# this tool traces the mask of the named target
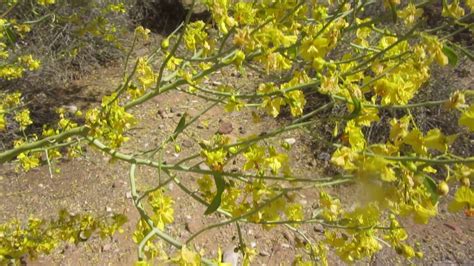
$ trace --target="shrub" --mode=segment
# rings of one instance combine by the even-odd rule
[[[470,91],[457,91],[448,98],[425,102],[413,102],[414,97],[429,79],[432,65],[456,65],[459,53],[472,58],[470,51],[436,34],[444,28],[430,29],[424,25],[422,7],[430,1],[402,4],[398,1],[385,1],[379,15],[364,16],[364,9],[377,3],[373,1],[331,1],[326,5],[311,1],[269,1],[235,2],[224,0],[206,0],[206,4],[212,16],[212,26],[201,21],[190,22],[191,12],[187,15],[183,26],[175,31],[161,43],[162,60],[158,68],[154,68],[155,55],[138,58],[133,67],[124,72],[124,80],[115,92],[103,98],[100,106],[75,113],[84,119],[84,123],[76,123],[62,111],[57,126],[45,129],[41,136],[21,138],[15,142],[15,147],[0,153],[0,163],[14,160],[26,170],[39,166],[41,153],[56,154],[48,162],[62,156],[79,155],[82,145],[90,145],[118,160],[129,162],[132,199],[140,214],[134,238],[138,245],[139,264],[167,261],[182,265],[219,264],[221,259],[209,260],[189,247],[194,238],[210,229],[230,224],[254,223],[269,228],[281,226],[296,230],[301,223],[316,223],[325,227],[324,241],[316,242],[309,240],[299,248],[301,255],[296,258],[295,265],[327,264],[326,252],[333,250],[343,261],[352,262],[372,257],[386,243],[401,255],[409,259],[422,256],[416,247],[410,246],[399,218],[407,216],[420,223],[426,223],[437,214],[438,203],[454,184],[460,183],[449,206],[450,211],[464,211],[467,216],[473,216],[474,196],[469,180],[473,178],[474,157],[462,157],[450,151],[453,141],[461,135],[467,135],[474,130],[474,106],[470,103],[472,95]],[[264,115],[277,118],[286,109],[293,117],[286,125],[263,134],[233,141],[220,134],[200,143],[201,151],[173,164],[164,162],[159,154],[203,115],[210,107],[193,117],[182,116],[173,133],[166,137],[161,144],[145,153],[124,153],[119,147],[129,139],[124,135],[137,122],[130,111],[157,96],[173,90],[178,90],[207,100],[211,106],[222,104],[229,113],[252,108],[255,118]],[[282,133],[312,125],[322,121],[331,121],[335,138],[323,139],[335,148],[330,161],[344,173],[330,178],[300,178],[293,173],[287,152],[289,145],[282,147],[266,141]],[[135,174],[137,166],[156,168],[172,182],[206,208],[205,215],[221,214],[222,220],[195,233],[185,243],[181,243],[166,233],[166,228],[174,219],[173,199],[158,182],[155,189],[139,194]],[[422,132],[410,114],[414,108],[443,105],[447,111],[459,114],[460,131],[455,135],[446,135],[437,128]],[[205,88],[203,81],[212,78],[225,68],[234,68],[242,73],[251,68],[269,79],[257,85],[254,92],[245,92],[226,84],[216,89]],[[350,182],[365,189],[367,194],[355,209],[347,208],[335,195],[331,195],[323,188]],[[442,14],[448,25],[460,25],[463,30],[471,26],[464,21],[472,13],[473,1],[444,3]],[[293,200],[293,193],[304,190],[318,190],[318,211],[308,216],[301,205]],[[377,123],[385,123],[390,130],[374,144],[367,140],[363,129]],[[198,193],[194,193],[180,181],[180,175],[192,172],[203,176],[197,181]],[[20,102],[20,95],[9,95],[1,103],[3,118]],[[21,111],[12,110],[21,131],[32,123],[26,109]],[[316,109],[307,108],[308,93],[323,95],[328,100]],[[240,250],[244,256],[244,265],[248,265],[255,251],[240,238]],[[227,164],[231,158],[241,158],[244,162],[239,172],[231,172]],[[163,243],[175,246],[182,251],[169,259],[164,254]],[[386,109],[399,109],[399,114],[380,122],[379,112]],[[138,27],[132,47],[139,39],[148,37],[148,29]],[[189,160],[199,158],[209,169],[188,166]],[[448,174],[440,181],[435,180],[435,173],[444,167]],[[322,112],[335,107],[345,113],[329,116]],[[19,62],[22,68],[35,65],[28,57]],[[18,259],[18,254],[1,254],[3,259]]]

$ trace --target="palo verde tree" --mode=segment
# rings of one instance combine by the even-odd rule
[[[371,257],[386,245],[408,259],[424,256],[407,242],[408,236],[399,221],[401,217],[411,217],[415,222],[427,224],[437,213],[438,203],[449,191],[450,186],[457,188],[448,210],[472,216],[474,212],[474,192],[470,186],[474,173],[474,157],[463,157],[453,152],[451,145],[474,131],[474,108],[471,91],[459,90],[446,99],[417,102],[412,100],[429,80],[432,65],[456,65],[459,54],[472,60],[472,52],[448,38],[458,32],[472,30],[473,1],[441,1],[443,24],[432,29],[426,26],[423,7],[439,1],[407,1],[387,0],[375,15],[364,11],[382,2],[369,0],[349,1],[260,0],[254,1],[203,0],[212,17],[211,24],[200,20],[191,22],[192,4],[184,22],[157,46],[154,53],[131,62],[128,54],[123,80],[112,94],[103,97],[100,106],[76,112],[77,120],[67,112],[60,111],[57,125],[45,127],[41,135],[28,135],[26,130],[32,121],[19,93],[4,94],[0,101],[0,129],[5,131],[6,123],[16,123],[23,136],[15,141],[13,147],[0,152],[0,163],[14,162],[26,171],[62,157],[81,156],[81,147],[89,145],[117,160],[129,163],[132,200],[141,216],[133,237],[138,247],[138,264],[173,263],[180,265],[221,264],[221,258],[210,259],[191,248],[194,239],[208,230],[233,223],[239,230],[242,223],[258,224],[269,229],[282,226],[301,234],[306,240],[295,260],[295,265],[327,264],[326,253],[331,250],[347,263]],[[98,229],[105,234],[113,233],[124,220],[120,216],[110,223],[95,218],[74,217],[63,214],[58,221],[48,222],[32,219],[26,226],[17,221],[0,225],[0,261],[17,261],[21,255],[49,252],[61,240],[74,240],[76,235],[87,235]],[[255,119],[263,115],[277,118],[283,110],[289,110],[292,119],[285,125],[258,136],[251,135],[235,141],[219,134],[200,142],[201,151],[175,163],[164,163],[162,152],[204,114],[219,104],[229,113],[251,109]],[[122,152],[121,145],[130,139],[124,135],[137,121],[131,111],[157,96],[175,90],[208,100],[209,106],[194,116],[183,116],[172,133],[157,146],[144,152]],[[287,151],[290,145],[281,147],[267,141],[285,132],[310,127],[319,121],[329,121],[337,138],[323,139],[334,148],[330,162],[344,173],[328,178],[295,176]],[[174,219],[173,197],[166,193],[166,183],[174,183],[197,202],[206,206],[205,216],[220,213],[221,221],[204,227],[183,243],[167,234],[167,227]],[[40,63],[28,55],[9,57],[12,33],[27,34],[28,25],[8,18],[10,5],[0,7],[0,79],[21,78],[23,72],[36,70]],[[458,117],[459,131],[453,135],[446,135],[438,128],[425,131],[418,126],[411,110],[430,106],[441,106]],[[212,79],[224,68],[234,68],[244,74],[251,69],[267,77],[250,92],[224,84],[216,89],[208,88],[204,81]],[[330,195],[324,188],[344,183],[360,186],[368,193],[354,208],[349,208],[334,195]],[[166,179],[157,180],[154,189],[141,193],[137,191],[136,167],[156,168]],[[304,190],[318,190],[318,209],[310,215],[291,195]],[[301,233],[297,226],[314,223],[325,227],[324,240],[316,241]],[[365,129],[382,122],[388,129],[376,144],[368,140]],[[244,256],[244,265],[249,265],[255,252],[241,236],[239,249]],[[199,174],[196,193],[182,182],[187,173]],[[308,94],[325,96],[316,109],[307,108]],[[137,27],[131,51],[141,39],[148,38],[149,30]],[[228,162],[240,157],[244,162],[239,172],[230,171]],[[182,252],[166,255],[164,245],[174,246]],[[385,113],[390,119],[380,119],[380,113],[386,110],[398,110]],[[60,3],[37,0],[39,5]],[[196,161],[206,164],[208,168],[197,167]]]

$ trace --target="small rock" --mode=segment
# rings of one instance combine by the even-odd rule
[[[259,255],[265,257],[269,256],[271,255],[267,252],[265,251],[261,251],[260,250]]]
[[[199,169],[202,170],[206,171],[210,171],[210,169],[206,164],[202,163],[199,165]]]
[[[281,247],[284,248],[289,249],[290,247],[290,245],[285,243],[281,244]]]
[[[242,257],[240,253],[238,252],[236,252],[235,248],[231,247],[229,248],[228,248],[223,252],[222,261],[223,263],[227,263],[233,266],[236,266],[241,265]]]
[[[185,222],[185,230],[191,233],[194,233],[198,231],[200,226],[198,222],[192,219],[188,220],[190,221]]]
[[[255,248],[256,246],[256,241],[255,243],[254,241],[250,243],[251,248]]]
[[[177,113],[176,116],[178,117],[180,117],[184,114],[180,113]]]
[[[104,245],[103,245],[101,249],[103,253],[104,252],[110,251],[112,246],[110,246],[112,245],[108,243]]]
[[[242,125],[240,128],[239,126],[239,133],[242,134],[246,134],[246,131],[244,127],[243,129]]]
[[[63,107],[71,114],[76,114],[77,110],[78,112],[78,107],[74,105],[68,105]]]
[[[187,139],[185,139],[184,141],[183,139],[182,146],[188,148],[189,148],[193,147],[194,143],[191,141]]]
[[[171,107],[170,106],[169,112],[171,113],[173,113],[177,110],[175,108]]]
[[[167,118],[167,114],[166,113],[163,109],[159,109],[157,112],[157,113],[162,119]]]
[[[166,127],[162,124],[161,124],[159,125],[158,126],[159,129],[163,129]]]
[[[199,129],[204,129],[204,126],[200,124],[198,124],[197,127]]]
[[[323,233],[324,231],[324,227],[320,224],[316,224],[315,226],[314,224],[313,230],[318,233]]]
[[[319,160],[328,161],[331,159],[331,155],[330,154],[325,152],[321,152],[320,154],[319,152],[318,158]]]
[[[106,208],[106,212],[110,212],[108,213],[112,212],[112,208],[111,208],[107,206]]]
[[[127,199],[131,199],[132,197],[132,196],[131,192],[127,192],[126,195],[126,196]]]
[[[221,121],[219,125],[218,133],[221,134],[229,134],[233,131],[233,127],[231,123],[230,122],[222,121]]]
[[[296,143],[296,139],[294,138],[288,138],[284,139],[284,140],[287,144],[292,145]]]
[[[218,86],[222,85],[222,82],[216,81],[212,81],[210,84],[214,86]]]
[[[86,241],[88,238],[85,232],[83,231],[82,230],[79,234],[79,238],[84,241]]]

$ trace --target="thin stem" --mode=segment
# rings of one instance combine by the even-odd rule
[[[50,174],[50,178],[53,178],[53,175],[51,162],[49,156],[48,149],[44,149],[45,155],[47,161],[49,173]]]
[[[186,32],[186,27],[189,23],[191,16],[193,12],[193,8],[195,4],[195,0],[193,0],[190,8],[186,16],[184,23],[184,29],[178,37],[177,41],[174,44],[171,50],[168,55],[163,62],[160,68],[159,73],[157,80],[157,84],[155,90],[160,90],[159,86],[160,86],[163,74],[168,62],[175,54]]]
[[[21,153],[27,151],[34,149],[43,147],[49,144],[59,142],[70,137],[78,135],[84,135],[88,130],[85,126],[81,126],[63,132],[57,135],[51,136],[34,142],[28,143],[12,149],[0,153],[0,163],[4,163],[11,160]]]
[[[251,216],[261,210],[265,207],[278,199],[287,193],[290,190],[284,190],[284,191],[271,198],[262,204],[244,214],[222,222],[213,224],[203,228],[198,231],[186,240],[186,244],[188,244],[195,238],[206,231],[207,231],[214,228],[223,226],[246,218]]]

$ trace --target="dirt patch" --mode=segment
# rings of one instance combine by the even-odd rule
[[[124,226],[125,232],[108,239],[100,239],[95,235],[88,241],[75,246],[66,244],[52,254],[40,257],[37,261],[26,260],[27,265],[132,265],[136,259],[136,246],[131,238],[139,215],[131,202],[128,177],[129,165],[119,162],[110,162],[109,158],[91,148],[87,148],[85,156],[77,160],[60,162],[56,166],[62,171],[50,177],[48,167],[43,166],[28,173],[15,173],[13,164],[0,165],[0,196],[4,199],[1,204],[0,222],[13,218],[26,219],[29,214],[45,218],[54,217],[58,209],[65,208],[72,212],[90,212],[100,215],[107,215],[113,212],[123,213],[130,219]],[[425,254],[424,258],[412,262],[422,264],[471,264],[474,260],[474,248],[471,244],[474,239],[473,221],[461,215],[446,213],[446,204],[442,202],[440,215],[425,226],[416,225],[407,219],[404,223],[414,243],[419,242]],[[133,139],[120,150],[124,152],[149,150],[160,144],[164,137],[173,131],[183,115],[194,116],[210,104],[206,101],[179,91],[173,91],[156,97],[132,111],[140,122],[128,133]],[[186,134],[180,136],[176,141],[183,149],[177,154],[172,144],[165,149],[164,161],[173,162],[199,151],[198,141],[208,138],[219,131],[234,139],[253,134],[261,134],[279,126],[279,121],[264,117],[261,123],[253,124],[250,113],[225,113],[221,107],[215,107],[199,119]],[[252,265],[290,265],[296,255],[296,246],[304,242],[299,235],[283,227],[267,231],[260,226],[243,224],[242,229],[246,244],[257,247],[258,253]],[[203,216],[205,207],[197,203],[171,182],[166,189],[175,201],[175,221],[166,231],[178,240],[183,241],[202,228],[223,218],[218,215]],[[290,154],[296,174],[301,177],[316,179],[325,175],[324,170],[328,165],[328,151],[322,151],[315,155],[305,132],[286,133],[270,141],[277,143],[292,137],[294,144]],[[234,223],[208,232],[196,238],[192,245],[198,250],[206,249],[206,257],[216,257],[218,246],[225,250],[238,245],[237,229]],[[121,66],[117,65],[100,71],[76,83],[82,88],[81,93],[89,93],[97,98],[113,90],[121,78]],[[216,79],[209,81],[208,86],[216,86],[223,81],[251,91],[259,77],[254,73],[243,76],[233,71],[222,70]],[[137,173],[140,191],[144,191],[158,184],[158,173],[156,169],[140,167]],[[375,256],[371,261],[363,262],[378,265],[409,264],[385,246],[383,251]],[[333,188],[329,192],[339,196],[343,202],[353,202],[362,192],[350,184]],[[316,202],[317,189],[309,189],[296,194],[296,200],[311,211]],[[304,225],[298,229],[315,241],[323,238],[324,228],[317,225]],[[198,175],[186,174],[179,177],[185,186],[195,190]],[[331,253],[330,264],[335,265],[343,264]],[[147,49],[144,45],[134,56],[147,53]],[[175,249],[167,248],[171,254]]]

